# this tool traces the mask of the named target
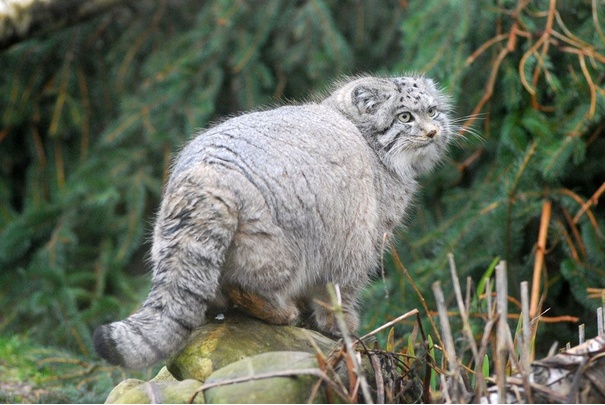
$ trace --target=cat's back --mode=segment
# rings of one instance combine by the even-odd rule
[[[298,106],[286,106],[270,110],[250,113],[232,118],[201,133],[183,149],[173,169],[175,174],[201,162],[232,164],[239,162],[251,170],[264,170],[268,173],[274,170],[283,175],[285,171],[298,169],[310,174],[316,171],[326,173],[326,169],[332,174],[338,176],[339,168],[346,171],[349,176],[362,175],[358,171],[366,172],[373,155],[356,126],[335,110],[316,104],[306,104]]]
[[[286,106],[271,110],[255,112],[232,118],[199,134],[182,151],[174,167],[168,188],[184,175],[211,178],[216,187],[233,191],[236,197],[240,218],[256,218],[265,211],[271,220],[297,237],[324,239],[327,235],[345,232],[348,223],[362,223],[373,229],[376,219],[377,197],[374,189],[377,164],[375,154],[370,148],[357,128],[339,112],[321,105],[308,104],[297,106]]]

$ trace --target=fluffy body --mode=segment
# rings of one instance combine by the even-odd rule
[[[172,169],[154,229],[152,253],[153,275],[151,292],[139,310],[125,320],[99,327],[93,335],[97,352],[112,363],[132,368],[146,367],[178,351],[194,329],[204,323],[207,309],[236,305],[255,316],[275,324],[292,324],[298,319],[301,306],[311,307],[317,328],[332,334],[338,333],[332,313],[313,302],[313,297],[327,302],[326,284],[331,282],[340,285],[346,323],[352,332],[358,327],[357,301],[382,253],[385,240],[406,215],[418,186],[416,178],[433,167],[443,155],[452,135],[449,123],[447,98],[425,77],[381,78],[363,77],[342,84],[322,101],[242,115],[228,120],[198,135],[181,152]]]

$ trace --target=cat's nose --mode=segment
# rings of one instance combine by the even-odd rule
[[[437,133],[437,131],[433,129],[433,130],[430,131],[426,133],[426,135],[427,137],[432,139]]]

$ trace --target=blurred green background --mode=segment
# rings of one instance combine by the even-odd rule
[[[303,101],[343,76],[364,73],[390,76],[419,71],[438,81],[453,97],[458,125],[464,129],[443,165],[422,180],[423,189],[405,227],[397,235],[397,253],[432,310],[431,282],[441,280],[454,310],[447,254],[453,252],[463,284],[469,275],[476,284],[496,257],[508,262],[510,295],[519,299],[519,282],[532,279],[541,217],[545,201],[551,206],[541,288],[547,317],[574,316],[579,322],[542,323],[538,329],[538,356],[544,355],[554,341],[576,343],[577,323],[586,323],[588,338],[596,335],[596,308],[602,303],[598,289],[605,288],[605,40],[605,6],[601,1],[407,0],[269,0],[141,1],[114,8],[88,21],[27,40],[0,51],[0,354],[0,382],[55,388],[29,398],[7,388],[0,401],[43,400],[50,402],[102,402],[112,384],[127,376],[137,375],[106,366],[92,352],[91,334],[95,326],[124,317],[136,309],[148,292],[150,267],[147,262],[151,226],[171,160],[192,134],[220,119],[242,111]],[[364,333],[413,308],[421,309],[420,298],[387,253],[384,260],[384,277],[378,276],[364,297]],[[403,324],[400,331],[403,336],[412,328]]]

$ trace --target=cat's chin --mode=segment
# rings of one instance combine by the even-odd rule
[[[403,151],[391,156],[386,159],[386,165],[394,171],[399,177],[404,178],[412,177],[413,178],[429,173],[434,169],[440,160],[441,156],[435,144],[433,143],[427,143],[429,144],[419,146],[418,148],[412,151]]]

